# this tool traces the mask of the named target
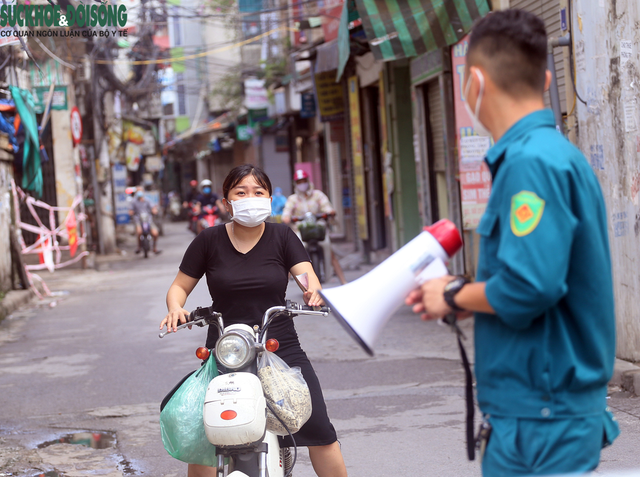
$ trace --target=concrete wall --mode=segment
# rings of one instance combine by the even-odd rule
[[[207,76],[206,80],[209,105],[210,111],[221,111],[227,107],[224,101],[221,101],[219,96],[213,94],[213,91],[219,88],[218,82],[237,66],[241,60],[241,50],[239,46],[238,48],[229,48],[209,54],[206,58]],[[204,45],[230,44],[240,40],[236,22],[221,18],[211,17],[204,25]],[[214,46],[208,46],[209,50]],[[218,13],[220,12],[214,11],[211,13]]]
[[[640,294],[640,275],[637,268],[640,263],[639,239],[640,235],[640,104],[640,31],[637,26],[640,19],[640,8],[637,0],[619,0],[612,2],[589,0],[577,0],[573,2],[572,23],[576,71],[577,92],[587,104],[577,101],[578,125],[578,143],[599,178],[606,200],[609,219],[608,225],[613,263],[618,339],[617,353],[620,358],[640,362],[640,321],[637,298]]]
[[[276,152],[276,138],[275,134],[266,134],[262,136],[262,155],[263,169],[269,177],[273,187],[281,187],[284,195],[287,196],[292,193],[292,173],[289,161],[289,152]]]
[[[70,207],[76,195],[79,193],[75,170],[76,162],[75,158],[76,156],[71,136],[70,123],[70,108],[67,110],[51,110],[51,124],[53,140],[53,150],[55,170],[57,203],[59,207]],[[60,221],[64,220],[66,216],[66,212],[61,212],[58,216]]]

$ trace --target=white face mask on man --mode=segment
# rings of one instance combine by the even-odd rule
[[[465,100],[464,105],[467,112],[472,120],[474,132],[478,135],[484,137],[491,137],[492,135],[480,120],[479,117],[480,110],[484,93],[485,83],[484,77],[481,71],[476,69],[475,71],[480,82],[480,89],[476,103],[475,112],[472,111],[468,103],[468,95],[471,83],[471,75],[474,75],[471,72],[466,84],[464,92]]]
[[[266,220],[271,214],[271,198],[252,197],[232,201],[228,201],[231,205],[233,210],[232,219],[241,225],[248,227],[256,227]]]

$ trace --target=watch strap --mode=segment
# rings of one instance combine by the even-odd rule
[[[468,279],[460,276],[453,280],[461,280],[461,283],[455,288],[449,290],[445,290],[443,296],[445,301],[450,308],[455,311],[461,312],[465,310],[457,305],[454,300],[455,295],[461,290],[463,286],[469,283]]]

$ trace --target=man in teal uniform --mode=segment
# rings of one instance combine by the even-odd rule
[[[482,460],[484,477],[561,474],[593,471],[599,463],[600,449],[618,436],[618,427],[606,404],[607,383],[612,376],[615,352],[614,302],[605,203],[596,177],[583,155],[555,129],[553,112],[544,109],[543,93],[551,81],[546,66],[547,39],[543,22],[534,15],[516,10],[495,12],[478,22],[471,33],[467,57],[465,95],[477,131],[485,126],[496,142],[485,157],[493,178],[491,197],[476,232],[481,236],[477,282],[471,283],[460,277],[446,277],[428,282],[406,299],[425,319],[441,317],[455,310],[461,317],[475,311],[475,334],[477,397],[482,414],[492,429]]]

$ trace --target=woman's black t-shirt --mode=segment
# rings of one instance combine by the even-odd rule
[[[199,279],[205,274],[214,309],[222,314],[225,325],[243,323],[252,326],[260,323],[264,312],[272,306],[284,306],[290,268],[301,262],[310,260],[303,245],[292,230],[286,225],[267,222],[262,236],[256,245],[246,255],[235,249],[224,225],[207,228],[195,237],[185,253],[179,269],[188,276]],[[275,338],[289,336],[293,330],[292,320],[285,318],[276,318],[269,328],[269,336]],[[210,326],[206,346],[210,349],[214,347],[218,335],[216,327]]]

